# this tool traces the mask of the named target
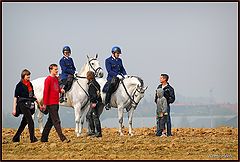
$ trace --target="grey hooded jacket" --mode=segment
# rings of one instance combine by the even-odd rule
[[[166,113],[167,111],[167,101],[163,94],[164,94],[164,92],[162,88],[158,88],[156,91],[157,101],[157,108],[156,112],[158,116],[162,111],[162,113]]]

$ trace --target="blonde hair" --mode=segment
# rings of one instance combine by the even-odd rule
[[[21,73],[21,78],[24,79],[25,75],[30,75],[31,73],[28,69],[24,69]]]

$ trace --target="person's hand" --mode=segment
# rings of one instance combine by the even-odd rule
[[[16,114],[16,110],[13,110],[12,113],[13,116],[17,115]]]
[[[61,92],[61,93],[65,93],[65,91],[62,87]]]
[[[97,107],[96,106],[96,103],[91,103],[90,107],[93,108]]]
[[[117,75],[117,77],[121,80],[123,77],[121,75]]]
[[[42,105],[44,106],[40,107],[40,110],[45,111],[46,109],[46,105]]]
[[[160,117],[163,117],[163,112],[161,112],[160,115]]]

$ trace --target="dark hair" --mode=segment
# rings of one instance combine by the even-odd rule
[[[49,67],[49,73],[51,69],[52,71],[53,67],[57,67],[59,66],[57,64],[51,64]]]
[[[95,79],[95,73],[92,71],[88,71],[87,74],[87,78],[88,80],[92,80]]]
[[[29,70],[25,69],[21,72],[21,78],[24,79],[25,75],[30,75],[31,73]]]
[[[162,77],[166,79],[167,82],[169,78],[169,76],[167,74],[161,74]]]

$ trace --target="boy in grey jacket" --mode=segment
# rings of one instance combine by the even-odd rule
[[[157,97],[157,108],[156,112],[157,116],[157,129],[156,136],[162,136],[163,134],[163,130],[164,132],[165,125],[167,121],[167,114],[168,116],[167,109],[167,101],[163,94],[164,94],[164,92],[162,88],[158,88],[156,91]]]

